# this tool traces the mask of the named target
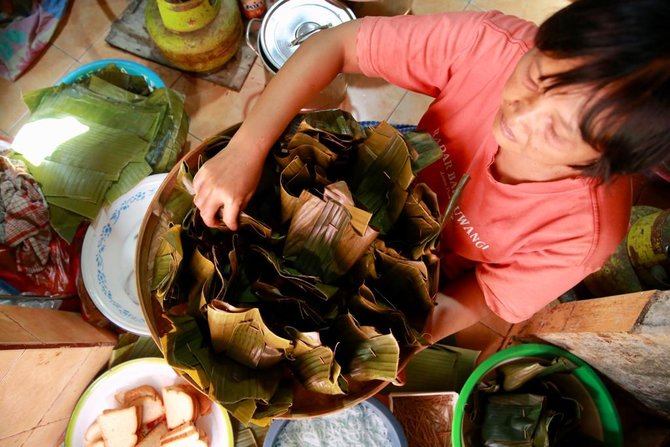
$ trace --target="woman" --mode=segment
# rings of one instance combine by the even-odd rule
[[[670,5],[666,0],[578,0],[549,18],[539,29],[530,22],[496,12],[471,12],[385,18],[369,17],[320,32],[306,41],[274,78],[226,149],[205,164],[195,176],[196,203],[206,224],[215,225],[215,213],[223,205],[223,223],[235,229],[237,216],[252,196],[268,151],[299,108],[341,72],[380,77],[400,86],[435,98],[417,126],[430,132],[443,149],[443,159],[422,172],[420,179],[437,191],[443,211],[459,180],[466,172],[471,177],[441,238],[442,273],[449,278],[425,329],[433,342],[475,323],[491,312],[512,323],[524,320],[604,264],[627,230],[631,201],[630,180],[624,175],[645,170],[668,158],[670,143],[670,55],[668,50]]]

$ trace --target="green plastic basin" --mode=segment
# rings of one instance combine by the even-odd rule
[[[488,358],[477,367],[464,384],[455,407],[452,425],[452,447],[469,447],[464,440],[465,407],[477,385],[482,379],[502,364],[528,358],[552,359],[558,357],[564,357],[578,367],[571,373],[586,391],[597,414],[596,419],[601,427],[596,427],[601,434],[605,446],[612,447],[623,447],[623,436],[620,418],[611,396],[605,386],[596,373],[587,363],[570,353],[560,348],[554,346],[541,344],[523,344],[500,351]]]

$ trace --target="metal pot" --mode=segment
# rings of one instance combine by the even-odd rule
[[[343,4],[334,0],[284,0],[276,3],[270,8],[262,19],[253,19],[248,22],[246,30],[246,43],[260,58],[266,70],[266,81],[272,78],[305,39],[319,31],[352,20],[356,18],[352,11]],[[342,103],[346,96],[347,83],[343,74],[339,74],[331,83],[303,107],[304,111],[332,108],[336,108]]]

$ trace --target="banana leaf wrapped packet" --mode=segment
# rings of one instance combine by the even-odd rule
[[[437,288],[439,267],[437,255],[441,218],[433,190],[414,181],[418,171],[441,157],[440,147],[426,134],[418,132],[405,137],[384,121],[374,128],[363,128],[348,112],[329,110],[296,116],[270,152],[262,179],[235,232],[225,227],[206,228],[192,202],[189,185],[194,173],[183,163],[162,212],[168,216],[153,262],[152,295],[163,310],[161,348],[169,363],[244,423],[267,424],[272,419],[323,414],[348,407],[370,395],[369,391],[395,379],[399,370],[425,342],[420,334],[433,307]],[[224,148],[231,137],[221,134],[207,141],[197,166]]]

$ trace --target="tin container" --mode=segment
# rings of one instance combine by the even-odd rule
[[[283,0],[276,3],[268,10],[263,19],[251,19],[247,25],[246,32],[246,43],[260,58],[266,70],[266,83],[270,80],[297,49],[302,42],[317,32],[340,24],[355,19],[354,13],[343,4],[334,0]],[[302,110],[307,111],[339,107],[346,97],[347,84],[344,74],[339,74],[333,81],[306,104]]]
[[[186,71],[202,73],[209,73],[217,71],[236,54],[242,41],[243,25],[237,0],[204,0],[191,10],[176,10],[177,6],[194,5],[198,2],[194,0],[181,3],[169,2],[165,0],[146,0],[145,23],[147,32],[158,49],[174,66]],[[172,8],[169,15],[171,28],[184,28],[188,24],[194,29],[182,32],[169,29],[160,12],[159,4],[168,5]],[[204,14],[198,15],[193,11],[200,11]],[[211,8],[201,9],[208,4]]]

